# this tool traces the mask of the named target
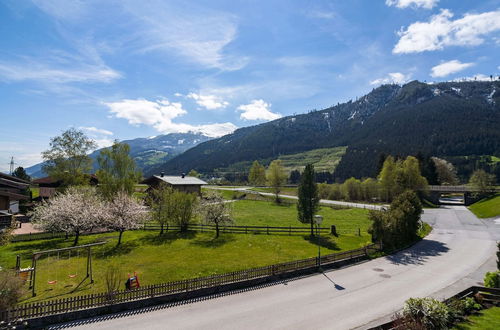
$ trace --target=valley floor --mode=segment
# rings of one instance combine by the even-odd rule
[[[63,326],[76,326],[83,329],[133,329],[137,328],[160,329],[167,327],[174,329],[299,329],[307,328],[322,329],[341,329],[364,328],[386,321],[410,297],[432,296],[441,299],[448,297],[465,288],[478,283],[489,266],[494,267],[495,240],[500,239],[500,225],[478,219],[464,206],[450,206],[426,210],[423,219],[434,227],[433,232],[425,239],[408,249],[392,255],[349,267],[254,290],[180,305],[164,305],[149,311],[136,311],[74,322]]]

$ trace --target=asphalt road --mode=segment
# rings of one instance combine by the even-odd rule
[[[180,305],[166,305],[148,309],[85,320],[63,326],[76,326],[82,329],[202,329],[341,329],[364,328],[387,319],[396,311],[400,309],[405,300],[411,297],[433,296],[442,299],[448,297],[469,286],[476,284],[489,267],[494,267],[495,241],[500,239],[500,225],[492,221],[478,219],[463,206],[448,206],[443,208],[426,210],[423,219],[433,225],[434,230],[428,237],[411,248],[390,256],[362,263],[341,269],[261,288]]]

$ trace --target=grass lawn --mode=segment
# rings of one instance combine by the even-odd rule
[[[481,310],[481,314],[468,317],[467,321],[456,325],[453,329],[458,330],[495,330],[500,329],[500,307],[493,307],[482,311]]]
[[[495,194],[497,195],[487,198],[486,198],[471,205],[469,208],[477,217],[482,218],[488,218],[498,216],[500,215],[500,194]]]
[[[94,248],[94,275],[95,283],[91,285],[87,281],[77,286],[84,276],[86,259],[83,255],[77,256],[73,251],[70,259],[67,253],[39,259],[37,275],[37,297],[32,299],[28,293],[26,301],[68,297],[73,290],[73,295],[101,292],[105,291],[105,270],[111,267],[119,269],[123,284],[128,273],[138,272],[142,285],[151,284],[216,274],[316,256],[318,246],[306,235],[224,234],[218,239],[214,239],[214,232],[204,233],[189,232],[185,234],[170,231],[159,238],[157,231],[133,231],[124,233],[122,245],[116,249],[117,233],[110,233],[82,236],[79,244],[91,243],[104,238],[108,240],[107,244]],[[370,242],[370,236],[366,233],[369,223],[366,210],[334,210],[324,206],[319,213],[324,216],[324,227],[335,223],[339,229],[352,228],[356,233],[359,226],[362,230],[362,235],[353,234],[336,236],[324,236],[320,243],[324,254],[358,248]],[[266,225],[301,226],[296,219],[295,205],[287,206],[278,206],[268,202],[243,200],[234,203],[234,215],[237,225]],[[15,255],[20,254],[23,260],[22,268],[29,266],[31,253],[35,251],[71,246],[73,240],[54,239],[15,243],[0,247],[0,267],[13,268],[15,264]],[[57,284],[49,285],[49,280],[57,280]],[[74,279],[69,278],[70,274],[78,274]]]

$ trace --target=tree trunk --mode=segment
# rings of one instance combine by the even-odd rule
[[[215,225],[216,223],[216,238],[220,237],[219,236],[219,225],[216,221]]]
[[[159,236],[160,235],[161,236],[163,234],[164,230],[164,224],[161,224],[161,228]]]
[[[118,247],[121,243],[123,231],[120,231],[119,234],[119,238],[117,244]]]
[[[313,219],[310,219],[311,231],[311,237],[312,237],[316,236],[314,234],[314,224],[312,220]]]
[[[75,231],[75,239],[73,245],[74,246],[78,245],[79,237],[80,233],[79,231]]]

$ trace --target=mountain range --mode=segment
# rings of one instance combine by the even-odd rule
[[[157,172],[178,173],[194,169],[205,174],[222,173],[234,168],[235,164],[248,164],[254,160],[261,160],[265,163],[280,157],[316,149],[346,146],[347,150],[336,168],[332,168],[335,179],[342,180],[352,176],[360,178],[376,175],[380,154],[390,154],[398,156],[414,155],[419,152],[425,155],[443,157],[465,157],[483,155],[500,156],[500,81],[459,81],[436,83],[413,81],[402,86],[393,84],[379,86],[363,97],[318,111],[312,111],[306,114],[289,116],[258,125],[239,129],[231,134],[202,143],[171,159],[164,164],[152,168]]]
[[[130,145],[130,156],[135,160],[137,166],[144,172],[150,172],[152,168],[159,164],[163,164],[170,159],[195,146],[200,143],[207,141],[211,138],[200,133],[173,133],[169,134],[161,135],[145,138],[139,138],[121,141]],[[40,163],[25,169],[28,174],[34,178],[42,177],[46,175],[42,169],[44,163]],[[93,151],[89,156],[93,159],[93,171],[97,170],[98,165],[97,158],[103,148]]]

